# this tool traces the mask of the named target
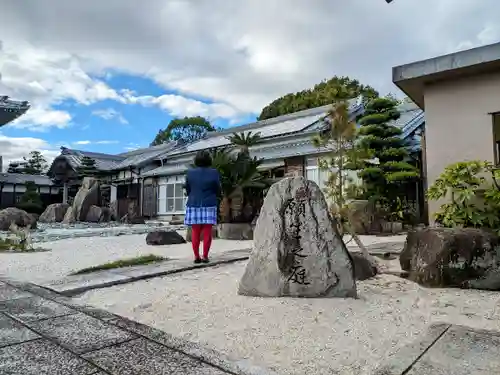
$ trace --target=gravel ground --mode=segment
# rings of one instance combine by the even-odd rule
[[[358,283],[360,299],[317,299],[259,298],[243,297],[236,294],[237,284],[244,270],[245,261],[233,264],[200,270],[89,292],[77,299],[77,302],[89,303],[153,326],[173,334],[210,346],[235,358],[248,359],[256,364],[270,368],[283,375],[311,375],[328,374],[357,375],[370,374],[389,353],[417,338],[433,322],[448,322],[482,328],[500,330],[500,293],[445,289],[426,289],[406,280],[385,274],[371,280]]]
[[[145,240],[146,234],[129,235],[104,237],[85,237],[65,239],[35,245],[52,251],[45,252],[25,253],[0,253],[0,274],[16,279],[35,283],[59,279],[76,270],[126,258],[147,254],[153,254],[173,258],[192,258],[191,244],[159,246],[147,246]],[[247,248],[251,248],[253,241],[242,241],[214,240],[211,252],[216,253]],[[379,242],[393,242],[404,241],[405,236],[378,237],[374,236],[361,236],[363,243],[367,245]],[[178,231],[181,235],[185,235],[185,231]],[[354,245],[353,241],[348,245]]]
[[[148,246],[145,241],[146,234],[140,235],[129,235],[113,237],[95,237],[67,239],[43,243],[38,246],[52,250],[47,252],[27,253],[0,253],[0,274],[22,281],[28,281],[36,283],[60,279],[73,271],[117,260],[148,254],[154,254],[171,258],[188,258],[192,257],[191,243],[178,245]],[[214,240],[212,246],[212,253],[218,253],[231,250],[250,248],[253,241],[240,241]],[[179,234],[186,235],[181,230]]]

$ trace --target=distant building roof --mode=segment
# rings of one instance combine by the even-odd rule
[[[16,101],[12,100],[7,96],[0,96],[0,127],[3,126],[19,117],[25,113],[30,107],[29,102],[25,101]]]
[[[54,185],[53,181],[47,176],[43,175],[34,175],[15,173],[0,173],[0,183],[9,184],[18,184],[20,185],[30,181],[34,182],[36,185],[45,186],[49,186]]]
[[[140,167],[147,163],[156,159],[161,154],[176,147],[177,142],[170,142],[159,145],[135,150],[115,155],[111,154],[98,153],[81,150],[77,150],[66,148],[61,148],[61,153],[58,158],[63,157],[67,160],[71,167],[75,170],[82,165],[82,158],[87,157],[92,158],[95,162],[97,169],[103,171],[123,170],[132,167]]]

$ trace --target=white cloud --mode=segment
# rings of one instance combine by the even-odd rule
[[[128,122],[123,116],[121,113],[112,108],[107,108],[109,109],[100,110],[96,110],[91,113],[94,115],[100,117],[106,120],[109,120],[116,119],[119,123],[124,124],[128,124]]]
[[[196,100],[191,99],[178,95],[163,95],[158,97],[150,96],[135,96],[128,94],[125,97],[129,103],[138,104],[145,106],[157,106],[175,117],[194,116],[202,116],[210,119],[223,118],[235,118],[239,113],[239,111],[229,105],[220,103],[206,103]]]
[[[68,98],[86,105],[106,98],[124,102],[123,94],[114,90],[97,77],[115,76],[121,72],[152,78],[170,92],[176,90],[192,99],[170,94],[157,97],[139,95],[135,101],[144,105],[155,105],[177,116],[192,115],[233,118],[243,113],[257,112],[270,101],[284,94],[306,88],[334,75],[347,75],[374,86],[383,93],[397,91],[391,82],[391,67],[449,52],[450,48],[474,46],[495,41],[499,38],[497,17],[500,7],[498,0],[398,0],[389,5],[384,0],[318,0],[311,2],[296,0],[188,1],[150,0],[141,8],[132,0],[89,0],[85,2],[50,0],[25,0],[21,1],[6,1],[0,14],[0,32],[4,47],[0,53],[1,91],[20,99],[30,100],[41,111],[52,111],[55,105]],[[48,120],[44,127],[70,123],[72,118]],[[217,104],[204,104],[196,99],[207,98]]]
[[[112,140],[103,140],[95,141],[85,140],[82,140],[78,141],[72,142],[72,144],[77,146],[86,145],[96,144],[99,145],[103,145],[118,144],[119,142],[120,141]]]
[[[54,147],[44,140],[39,138],[23,137],[9,137],[5,136],[0,133],[0,154],[3,158],[3,169],[5,172],[8,165],[11,161],[17,161],[28,155],[32,151],[40,151],[45,157],[49,164],[60,152],[59,148]]]

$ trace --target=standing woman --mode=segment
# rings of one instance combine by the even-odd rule
[[[188,196],[185,219],[184,223],[192,228],[192,246],[195,258],[193,263],[208,263],[208,256],[212,240],[212,226],[217,224],[217,215],[218,197],[220,190],[220,177],[218,171],[212,167],[212,159],[210,153],[205,150],[201,150],[196,154],[194,162],[195,167],[187,171],[185,188]],[[199,248],[202,234],[203,236],[203,258],[200,258]]]

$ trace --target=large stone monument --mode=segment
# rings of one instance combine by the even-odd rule
[[[324,196],[317,184],[302,177],[284,178],[272,186],[266,196],[255,228],[253,249],[245,271],[239,285],[238,294],[250,296],[275,297],[285,296],[298,297],[357,297],[353,265],[352,260],[331,216]]]

